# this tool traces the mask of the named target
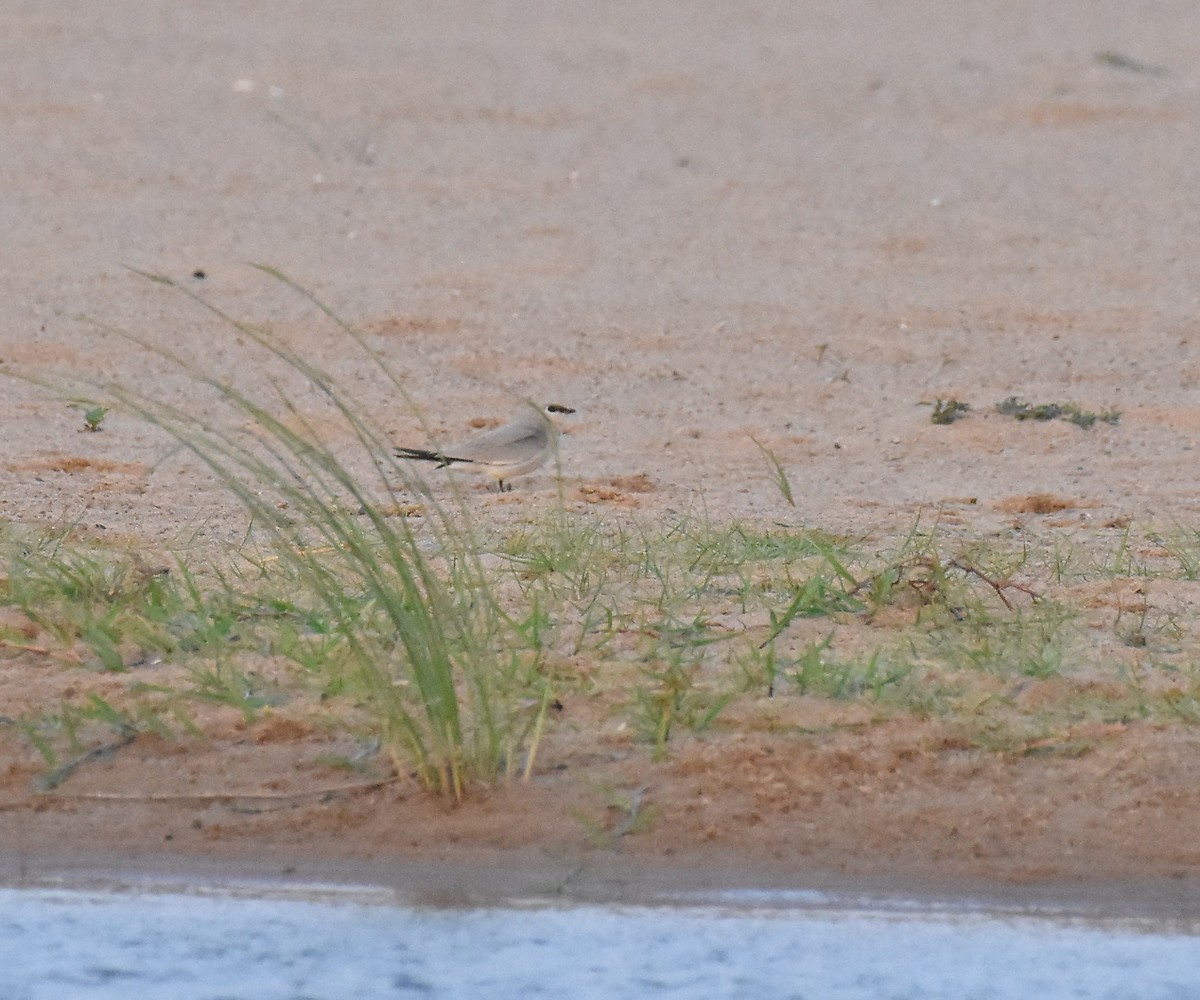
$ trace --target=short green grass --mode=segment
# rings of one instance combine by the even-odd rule
[[[432,711],[397,630],[401,616],[383,606],[378,583],[347,567],[342,547],[308,548],[302,562],[257,557],[254,575],[236,550],[225,567],[146,567],[138,554],[99,546],[76,536],[3,527],[0,603],[12,611],[0,633],[0,659],[27,658],[34,647],[57,669],[78,675],[74,697],[19,713],[13,724],[46,761],[48,786],[62,782],[77,759],[138,732],[187,733],[202,704],[226,705],[247,719],[315,704],[326,721],[390,750],[394,768],[455,799],[476,785],[527,772],[547,731],[557,726],[549,706],[558,699],[603,705],[600,720],[625,726],[659,760],[683,732],[719,739],[728,707],[739,703],[738,726],[754,726],[755,709],[790,698],[867,705],[873,719],[939,719],[966,745],[1012,753],[1083,752],[1076,727],[1147,720],[1188,726],[1200,722],[1200,651],[1191,622],[1170,606],[1167,591],[1188,583],[1189,568],[1164,548],[1142,578],[1114,576],[1105,557],[1076,565],[1065,587],[1055,577],[1057,538],[1035,552],[915,531],[883,553],[813,531],[689,520],[645,525],[559,509],[552,516],[479,540],[470,592],[450,559],[425,566],[449,591],[492,594],[483,632],[467,638],[452,629],[477,628],[473,606],[437,623],[448,659],[457,715]],[[1138,607],[1096,605],[1095,594],[1130,581],[1149,581],[1149,597]],[[462,726],[461,749],[434,744],[443,718]],[[369,536],[368,567],[388,557],[389,542]],[[126,679],[119,692],[89,690],[88,677]],[[280,666],[268,675],[258,669],[264,658]]]

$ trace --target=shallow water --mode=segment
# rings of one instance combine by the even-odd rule
[[[729,998],[988,998],[1200,998],[1200,937],[1148,922],[1115,925],[897,904],[875,909],[817,894],[733,894],[699,905],[617,907],[517,905],[446,909],[397,906],[387,891],[325,887],[282,891],[231,887],[190,892],[0,889],[0,999],[9,1000],[124,1000],[131,997],[182,1000],[280,1000],[413,997],[480,998],[572,997]]]

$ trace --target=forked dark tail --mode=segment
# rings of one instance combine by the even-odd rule
[[[402,459],[436,462],[440,467],[448,466],[452,463],[460,463],[473,464],[473,460],[460,458],[425,449],[420,449],[397,447],[394,453]]]

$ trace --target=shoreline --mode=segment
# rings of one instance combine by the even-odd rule
[[[195,893],[226,892],[249,898],[328,899],[332,901],[436,909],[548,906],[714,907],[736,911],[807,910],[868,910],[892,913],[972,913],[1120,925],[1149,921],[1168,924],[1173,933],[1200,933],[1200,877],[1057,878],[1033,882],[899,872],[863,874],[790,870],[727,858],[724,866],[702,857],[648,859],[601,852],[556,857],[535,849],[504,851],[475,849],[450,852],[442,859],[412,857],[385,859],[302,857],[284,863],[246,851],[221,858],[188,854],[141,854],[54,852],[22,855],[0,852],[0,888],[112,892]]]

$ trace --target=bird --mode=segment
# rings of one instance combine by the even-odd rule
[[[576,410],[562,404],[552,403],[540,408],[528,402],[510,422],[483,432],[442,450],[420,448],[396,447],[395,454],[402,459],[437,463],[437,467],[462,466],[488,475],[498,481],[500,492],[511,490],[511,478],[536,471],[554,450],[559,431],[554,418],[560,415],[572,414]]]

